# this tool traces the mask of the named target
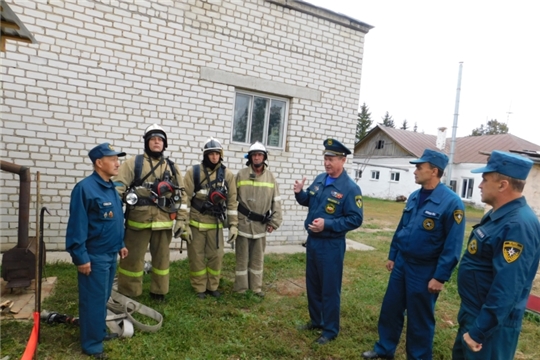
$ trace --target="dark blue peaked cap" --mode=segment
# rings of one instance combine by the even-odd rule
[[[410,161],[411,164],[429,163],[443,171],[447,165],[449,160],[447,156],[443,153],[429,149],[425,149],[423,154],[421,158],[414,160]]]
[[[352,153],[351,152],[351,151],[339,141],[331,138],[327,138],[323,143],[325,149],[323,153],[324,155],[335,156],[346,156]]]
[[[103,143],[103,144],[98,145],[89,151],[89,156],[93,164],[96,160],[106,156],[117,156],[121,157],[126,155],[126,153],[125,152],[121,152],[115,151],[111,144],[107,143]]]
[[[525,157],[511,153],[494,150],[491,154],[485,167],[483,167],[471,170],[472,173],[483,173],[496,172],[506,176],[520,180],[524,180],[526,179],[533,164],[533,161]]]

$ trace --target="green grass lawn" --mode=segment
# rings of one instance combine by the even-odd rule
[[[374,252],[351,251],[346,254],[342,292],[341,331],[337,339],[325,346],[316,346],[311,343],[319,336],[316,332],[298,332],[295,327],[308,321],[307,303],[304,280],[305,254],[271,254],[266,257],[264,278],[266,297],[261,299],[251,294],[240,296],[232,292],[234,277],[234,254],[225,254],[221,286],[224,296],[219,299],[197,300],[189,285],[187,260],[175,262],[171,265],[171,290],[164,304],[154,304],[148,295],[149,277],[145,277],[145,293],[137,300],[154,308],[164,315],[163,328],[156,333],[144,333],[137,331],[133,338],[112,341],[105,344],[105,349],[111,359],[355,359],[359,359],[361,352],[371,349],[377,338],[377,321],[389,274],[384,268],[391,238],[405,204],[365,198],[365,224],[360,230],[349,233],[348,237],[374,247]],[[459,302],[454,274],[439,297],[436,314],[437,326],[434,344],[434,359],[449,359],[457,328],[456,319]],[[64,324],[52,325],[42,324],[41,343],[39,347],[39,359],[89,359],[80,352],[78,328]],[[46,266],[45,276],[58,276],[55,293],[45,300],[43,308],[73,315],[78,313],[76,273],[73,265],[61,263]],[[31,322],[3,320],[1,326],[1,358],[8,356],[12,359],[20,359],[32,327]],[[540,359],[540,320],[528,315],[524,321],[516,359]],[[478,220],[482,215],[482,211],[468,208],[465,215]],[[396,359],[406,359],[403,339],[396,354]],[[472,224],[468,222],[466,232],[470,232]]]

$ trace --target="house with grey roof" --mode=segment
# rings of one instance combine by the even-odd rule
[[[364,196],[387,199],[395,199],[399,196],[407,197],[420,186],[415,183],[414,176],[415,165],[409,163],[410,160],[420,157],[426,148],[441,151],[450,156],[451,140],[446,137],[446,129],[442,127],[437,135],[431,135],[377,125],[369,132],[367,136],[355,145],[353,162],[356,167],[354,178],[361,188]],[[457,138],[454,147],[453,161],[447,166],[442,182],[448,183],[447,176],[451,172],[449,184],[460,196],[464,202],[476,206],[482,206],[480,191],[478,187],[482,179],[480,174],[473,174],[469,171],[486,163],[486,155],[494,150],[519,152],[533,154],[540,152],[540,146],[510,134],[500,134],[498,135],[470,136]],[[528,187],[534,186],[529,183]]]

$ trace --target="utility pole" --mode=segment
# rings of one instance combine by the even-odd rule
[[[452,176],[452,172],[454,156],[456,139],[457,127],[459,110],[459,106],[461,85],[462,72],[463,62],[459,62],[458,84],[457,85],[455,105],[454,116],[454,120],[453,124],[452,131],[451,147],[449,157],[449,165],[447,168],[446,185],[450,186]]]

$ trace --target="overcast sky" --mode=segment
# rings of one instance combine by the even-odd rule
[[[374,26],[366,36],[365,41],[360,96],[360,104],[366,103],[375,122],[381,122],[386,110],[393,118],[398,129],[406,118],[411,130],[415,123],[419,126],[417,131],[435,135],[438,127],[447,127],[447,135],[451,137],[452,131],[460,61],[463,65],[457,132],[458,137],[471,135],[472,130],[492,119],[508,123],[510,133],[540,145],[540,3],[533,0],[457,0],[449,1],[413,0],[304,0],[310,3],[348,16]]]

